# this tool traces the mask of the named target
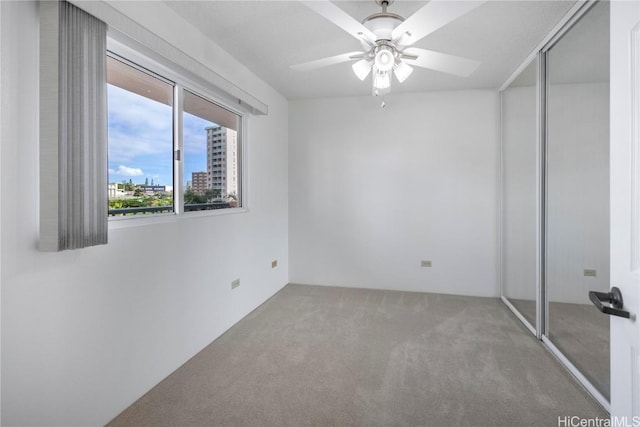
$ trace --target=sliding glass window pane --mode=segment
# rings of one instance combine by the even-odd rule
[[[184,196],[185,211],[189,211],[230,208],[240,206],[241,198],[240,150],[241,146],[240,139],[241,119],[238,115],[185,89],[184,98],[183,130],[184,150],[184,180],[186,184]]]
[[[159,78],[111,57],[107,57],[108,106],[108,130],[109,216],[140,215],[154,213],[173,212],[173,85]]]
[[[609,316],[600,313],[588,300],[589,290],[608,291],[609,285],[609,2],[598,2],[548,53],[548,97],[546,283],[548,303],[548,323],[546,332],[550,339],[605,397],[609,398]]]
[[[537,61],[533,60],[509,87],[502,92],[502,136],[503,180],[502,285],[502,293],[509,301],[525,318],[534,329],[536,325],[537,266],[536,241],[537,236],[536,213],[536,191],[537,186],[536,139],[537,119],[536,108],[536,83]]]

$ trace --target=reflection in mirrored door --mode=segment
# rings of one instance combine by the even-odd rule
[[[502,296],[520,313],[534,330],[536,323],[537,277],[537,183],[539,179],[537,172],[537,131],[537,91],[536,87],[537,61],[533,60],[501,94],[502,114]]]
[[[546,336],[608,401],[609,397],[609,317],[597,311],[588,299],[588,290],[608,291],[609,285],[609,2],[598,2],[547,52],[547,115],[546,168],[545,277],[547,304]]]

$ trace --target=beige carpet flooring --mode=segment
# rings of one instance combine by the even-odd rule
[[[310,286],[288,285],[168,377],[112,421],[111,426],[480,426],[558,426],[558,417],[577,416],[587,418],[608,416],[570,376],[554,357],[529,333],[498,299],[480,298],[421,293]]]

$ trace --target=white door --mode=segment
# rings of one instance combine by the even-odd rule
[[[611,190],[611,286],[617,286],[622,292],[625,310],[631,312],[631,319],[611,316],[611,415],[618,424],[611,425],[639,425],[640,421],[640,0],[613,0],[611,4],[611,76],[610,96],[611,132],[610,180]]]

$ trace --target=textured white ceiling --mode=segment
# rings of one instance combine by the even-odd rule
[[[296,1],[166,1],[172,9],[289,99],[363,95],[371,94],[370,77],[363,82],[355,77],[348,62],[316,70],[303,72],[291,70],[290,65],[361,49],[360,43],[338,27]],[[392,81],[392,92],[498,88],[574,4],[574,0],[534,1],[499,1],[491,0],[419,41],[415,46],[478,60],[482,63],[472,76],[463,78],[416,67],[414,73],[402,84]],[[359,21],[381,9],[372,1],[336,1],[337,5]],[[424,5],[425,1],[396,0],[388,10],[407,17]]]

